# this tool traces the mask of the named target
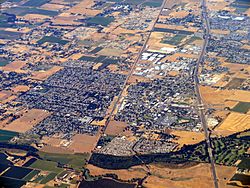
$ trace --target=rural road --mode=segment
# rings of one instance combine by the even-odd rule
[[[208,152],[211,165],[211,169],[212,177],[214,182],[214,186],[215,188],[219,188],[214,158],[212,151],[212,146],[209,133],[208,127],[203,106],[202,98],[200,93],[199,84],[199,67],[203,62],[205,58],[206,52],[206,50],[208,43],[210,32],[210,26],[208,18],[207,8],[206,4],[206,0],[202,0],[201,4],[202,8],[202,15],[204,22],[204,31],[205,29],[204,36],[204,40],[201,52],[197,61],[194,73],[195,91],[196,93],[198,106],[201,123],[203,127],[204,132],[206,141],[208,148]]]

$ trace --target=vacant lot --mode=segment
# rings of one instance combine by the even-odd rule
[[[32,128],[44,119],[50,115],[50,113],[44,110],[36,109],[30,109],[32,110],[27,110],[27,111],[23,113],[21,117],[9,124],[4,127],[3,129],[23,133],[31,129]]]
[[[110,121],[110,123],[108,125],[106,131],[105,129],[105,134],[112,135],[117,135],[121,133],[122,133],[122,132],[127,125],[125,122],[114,121]]]
[[[91,136],[92,135],[82,134],[78,134],[73,137],[73,141],[71,145],[70,144],[69,149],[71,149],[75,152],[73,153],[89,153],[94,149],[99,138],[99,135]]]

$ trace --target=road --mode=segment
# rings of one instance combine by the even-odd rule
[[[217,188],[219,187],[218,183],[218,179],[217,177],[215,164],[214,157],[212,151],[212,146],[210,138],[210,136],[206,119],[205,115],[205,111],[203,107],[202,97],[201,96],[199,86],[199,69],[200,65],[202,65],[205,58],[204,58],[206,54],[206,50],[208,43],[210,32],[210,24],[209,24],[207,8],[206,4],[206,0],[202,0],[201,7],[202,5],[202,15],[204,22],[204,27],[205,25],[204,31],[205,29],[204,36],[204,40],[201,52],[197,61],[194,73],[195,90],[197,98],[198,108],[199,106],[199,112],[201,123],[203,127],[204,132],[206,141],[208,147],[208,151],[211,167],[211,171],[214,183],[214,187]]]
[[[142,54],[145,50],[147,46],[147,44],[153,31],[158,19],[161,14],[161,13],[164,8],[165,4],[167,0],[164,0],[161,6],[159,13],[157,17],[154,21],[152,28],[149,32],[149,33],[138,54],[138,55],[129,72],[124,83],[116,101],[109,115],[105,124],[103,132],[104,132],[111,120],[114,115],[114,112],[116,108],[117,108],[122,97],[122,94],[125,90],[128,84],[128,82],[131,76],[132,76],[135,69],[142,55]]]

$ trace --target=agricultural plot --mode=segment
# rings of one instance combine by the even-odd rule
[[[32,180],[32,178],[33,178],[41,172],[38,170],[34,170],[32,171],[23,178],[23,180],[28,181]]]
[[[250,169],[250,158],[243,158],[239,164],[236,166],[240,169]]]
[[[250,102],[240,102],[231,110],[233,111],[241,113],[247,113],[250,109]]]
[[[51,43],[55,43],[63,45],[67,44],[69,41],[61,39],[57,37],[51,36],[44,36],[43,38],[38,41],[37,40],[37,44],[41,45],[47,42]]]
[[[16,188],[21,187],[26,184],[26,182],[22,180],[18,179],[14,179],[6,177],[2,177],[1,175],[0,180],[0,185],[3,187],[8,187],[13,188],[11,187]]]
[[[4,130],[0,130],[0,142],[6,142],[10,141],[13,137],[17,136],[19,134],[16,132],[8,131]]]
[[[20,37],[21,35],[21,33],[9,31],[0,30],[0,39],[3,39],[14,40]]]
[[[96,17],[92,17],[86,21],[87,24],[92,25],[97,25],[108,26],[112,21],[113,23],[114,19],[115,18],[111,17],[96,16],[94,16]]]
[[[59,165],[55,162],[51,161],[40,160],[38,160],[34,162],[30,167],[36,169],[42,170],[45,171],[49,171],[58,173],[62,171],[63,169],[56,166]]]
[[[242,187],[248,187],[250,184],[250,177],[249,175],[241,174],[235,174],[230,180],[231,183],[229,184],[236,185],[240,185]]]
[[[160,28],[154,28],[154,31],[157,32],[165,32],[175,34],[190,35],[194,34],[194,32],[181,30],[174,29]]]
[[[4,58],[0,58],[0,67],[3,66],[7,65],[9,62],[9,60]]]
[[[162,5],[162,1],[147,1],[142,4],[143,6],[156,7],[160,7]]]
[[[40,184],[45,184],[52,180],[56,177],[57,173],[51,173],[49,174],[44,178],[41,180]]]
[[[225,87],[225,88],[232,89],[237,89],[240,85],[241,87],[241,85],[245,80],[246,79],[238,78],[233,78]]]
[[[174,45],[176,46],[180,44],[183,39],[186,38],[186,35],[176,34],[178,35],[174,35],[176,36],[170,38],[166,38],[161,41],[161,43],[167,44]]]
[[[14,178],[17,179],[21,179],[25,177],[27,175],[32,171],[32,169],[24,168],[23,167],[11,166],[6,172],[1,175],[4,177]]]
[[[38,1],[30,0],[28,1],[22,5],[24,6],[35,7],[39,7],[43,5],[44,4],[48,3],[50,0],[40,0]]]
[[[11,14],[13,14],[19,16],[25,16],[27,14],[39,14],[49,16],[55,16],[59,13],[56,11],[46,10],[33,7],[32,8],[26,7],[14,7],[9,9],[8,9],[4,12]]]
[[[88,154],[56,154],[50,153],[38,152],[39,156],[45,160],[46,160],[62,164],[66,164],[70,166],[75,169],[81,169],[85,164],[88,157]]]

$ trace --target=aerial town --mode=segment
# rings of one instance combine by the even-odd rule
[[[250,187],[250,4],[249,0],[56,0],[0,0],[0,163],[0,187],[7,188],[128,188],[225,188]]]

